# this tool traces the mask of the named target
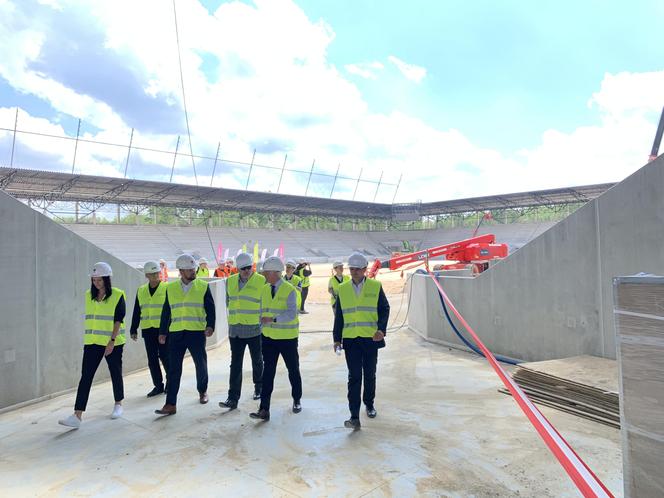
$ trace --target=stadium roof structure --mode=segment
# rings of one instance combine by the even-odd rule
[[[425,203],[389,204],[292,195],[244,190],[198,186],[132,179],[73,174],[69,173],[0,167],[0,188],[16,198],[48,202],[83,202],[95,208],[107,204],[174,207],[225,211],[229,210],[259,213],[272,213],[339,217],[408,220],[423,216],[454,214],[470,212],[574,204],[590,201],[612,187],[613,183],[527,192]]]

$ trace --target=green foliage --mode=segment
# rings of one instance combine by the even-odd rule
[[[484,213],[472,212],[449,215],[428,216],[411,222],[397,222],[380,219],[355,219],[295,215],[276,213],[248,213],[234,210],[214,211],[153,206],[142,208],[132,208],[131,212],[121,209],[119,223],[130,225],[142,225],[199,226],[207,223],[209,227],[256,228],[282,230],[335,230],[352,231],[419,230],[437,228],[476,227]],[[483,221],[482,226],[488,226],[499,224],[547,222],[561,220],[580,207],[582,203],[574,205],[508,209],[492,211],[492,219]],[[80,214],[78,223],[118,224],[117,214],[105,212],[94,217],[90,213]],[[75,215],[57,215],[57,220],[66,223],[76,223]],[[402,243],[404,252],[414,252],[414,247],[405,239]]]

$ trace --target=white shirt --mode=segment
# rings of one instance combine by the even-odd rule
[[[185,294],[190,290],[192,286],[194,281],[193,280],[191,281],[187,284],[184,283],[182,279],[180,279],[180,283],[183,293],[185,293]]]
[[[361,294],[363,287],[363,285],[366,279],[366,277],[365,276],[359,284],[355,284],[355,283],[351,278],[352,285],[356,296],[359,296]]]

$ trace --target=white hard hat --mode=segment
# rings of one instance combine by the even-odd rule
[[[290,259],[286,262],[286,266],[292,266],[293,268],[297,267],[297,263],[294,259]]]
[[[198,263],[200,264],[204,263],[207,264],[208,262],[206,258],[202,257],[200,257]]]
[[[242,252],[236,256],[236,264],[237,268],[241,268],[245,267],[250,266],[253,264],[253,256],[245,252]]]
[[[279,257],[275,256],[269,256],[265,261],[263,265],[263,271],[275,271],[280,272],[284,271],[284,263]]]
[[[189,254],[182,254],[177,258],[176,263],[176,268],[180,270],[196,270],[197,266],[196,260]]]
[[[152,273],[156,273],[160,272],[160,267],[158,263],[154,261],[149,261],[144,264],[144,266],[143,271],[145,275]]]
[[[336,267],[342,266],[343,268],[344,263],[341,261],[335,261],[332,266],[334,268],[338,268]]]
[[[358,252],[354,252],[356,253],[351,254],[348,260],[348,264],[349,268],[366,268],[368,265],[368,261],[366,257],[362,254]]]
[[[256,272],[261,273],[263,270],[263,266],[265,262],[265,260],[260,260],[257,264]]]
[[[226,259],[226,263],[230,263],[233,264],[233,258],[230,257]]]
[[[300,264],[306,263],[306,259],[304,258],[299,258],[299,260],[298,260]]]
[[[160,259],[159,261],[160,265],[162,263],[166,264],[166,261],[164,259]]]
[[[108,263],[104,262],[97,262],[93,267],[90,277],[108,277],[112,276],[112,271],[111,267]]]

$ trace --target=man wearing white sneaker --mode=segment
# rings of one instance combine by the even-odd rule
[[[123,321],[126,313],[126,303],[124,290],[111,286],[112,269],[106,262],[99,262],[94,265],[91,275],[91,288],[85,294],[85,324],[84,349],[81,378],[78,387],[74,414],[64,419],[59,420],[60,425],[79,429],[83,413],[86,409],[90,391],[95,373],[102,359],[106,358],[112,382],[115,404],[110,418],[117,419],[122,415],[122,401],[124,397],[122,370],[122,357],[125,338]]]

